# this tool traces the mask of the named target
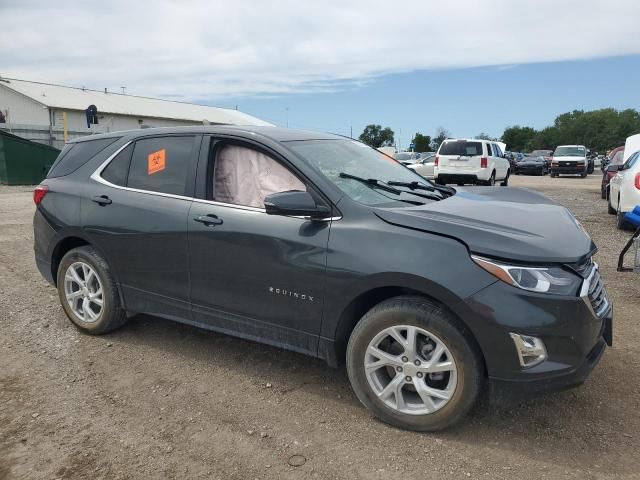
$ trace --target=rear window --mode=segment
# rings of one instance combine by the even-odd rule
[[[107,147],[119,139],[119,137],[113,138],[105,138],[69,144],[63,150],[51,168],[47,176],[48,178],[65,176],[72,173],[86,163],[92,158]]]
[[[178,195],[185,195],[187,179],[195,136],[171,136],[169,137],[161,137],[139,140],[135,144],[129,170],[127,187],[156,192]]]
[[[440,147],[439,154],[442,155],[473,156],[479,156],[483,155],[482,142],[458,141],[450,141],[445,143]]]

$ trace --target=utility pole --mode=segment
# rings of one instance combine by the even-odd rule
[[[353,139],[353,128],[354,127],[350,126],[350,138]]]
[[[286,128],[290,127],[289,126],[289,107],[285,107],[286,115]]]

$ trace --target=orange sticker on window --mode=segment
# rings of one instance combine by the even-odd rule
[[[165,169],[165,163],[166,153],[165,149],[161,149],[148,155],[148,175],[152,175]]]

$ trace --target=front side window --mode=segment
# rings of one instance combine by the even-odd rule
[[[213,200],[224,203],[260,208],[264,208],[264,199],[269,194],[295,190],[306,191],[306,187],[302,181],[285,167],[269,155],[255,149],[237,145],[225,145],[217,151],[215,160],[213,176]]]
[[[168,136],[166,137],[157,137],[139,140],[135,144],[130,166],[127,187],[132,188],[176,195],[185,195],[186,185],[194,143],[194,136]]]
[[[392,188],[396,193],[384,188],[390,182],[415,183],[432,189],[432,183],[389,157],[359,142],[348,139],[333,139],[329,140],[304,140],[283,142],[287,147],[351,198],[360,203],[373,206],[407,206],[406,202],[420,204],[432,201],[413,194],[405,187],[397,186]],[[369,180],[374,180],[384,187],[371,187]],[[417,194],[425,190],[415,190]],[[355,176],[361,179],[348,178]]]

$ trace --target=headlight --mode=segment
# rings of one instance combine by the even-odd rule
[[[521,266],[504,264],[478,256],[472,255],[473,261],[482,268],[504,282],[511,285],[525,290],[542,293],[547,293],[559,295],[575,295],[581,283],[581,279],[576,275],[557,267],[525,267]]]

